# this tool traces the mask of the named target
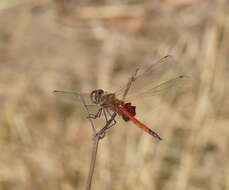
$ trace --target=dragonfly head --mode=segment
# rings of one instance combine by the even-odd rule
[[[105,90],[99,89],[92,91],[90,95],[90,98],[92,102],[96,104],[100,104],[102,100],[102,96],[103,96],[105,92],[103,91]]]

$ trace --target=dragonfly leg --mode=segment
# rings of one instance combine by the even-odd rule
[[[103,109],[103,113],[107,124],[108,121],[108,118],[106,112],[106,111],[107,110]]]
[[[109,125],[108,129],[109,128],[110,128],[116,124],[117,123],[115,119],[113,119],[113,123]],[[107,109],[103,111],[108,113],[111,118],[112,116],[112,115],[108,109]]]
[[[99,108],[98,112],[95,114],[91,114],[91,113],[86,117],[92,119],[96,119],[100,117],[102,112],[103,108]]]
[[[104,125],[106,126],[104,127],[97,132],[96,136],[99,136],[100,139],[104,138],[105,136],[106,131],[117,123],[115,119],[111,117],[113,117],[113,116],[109,111],[109,110],[104,108],[103,111],[104,117],[105,115],[106,122],[109,125]],[[110,123],[109,124],[108,123],[109,122],[111,121],[109,120],[108,120],[107,113],[109,114],[111,120],[112,118],[112,121],[111,122],[112,122],[114,123]]]
[[[102,132],[98,131],[100,132],[96,133],[96,136],[100,138],[98,139],[103,139],[104,138],[106,133],[104,132],[106,131],[100,131]]]

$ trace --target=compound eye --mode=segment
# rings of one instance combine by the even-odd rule
[[[91,96],[91,101],[96,104],[99,104],[101,101],[101,97],[104,92],[102,89],[100,89],[92,91]]]
[[[99,94],[97,95],[101,95],[105,92],[104,91],[100,89],[100,91],[99,89],[97,93]]]
[[[97,95],[96,91],[92,91],[92,92],[90,97],[92,102],[94,103],[98,102],[96,100]]]

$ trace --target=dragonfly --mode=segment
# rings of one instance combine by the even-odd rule
[[[150,135],[159,140],[162,140],[162,138],[159,134],[142,122],[136,118],[136,106],[132,105],[131,99],[142,98],[146,96],[153,96],[161,93],[181,83],[188,76],[181,74],[176,74],[172,77],[168,79],[158,83],[157,81],[164,75],[171,73],[171,71],[176,71],[177,63],[171,55],[167,55],[153,63],[146,69],[141,73],[141,67],[137,67],[135,74],[137,76],[132,77],[127,84],[120,88],[115,92],[108,92],[102,89],[93,90],[89,93],[81,93],[68,91],[56,90],[55,89],[54,94],[64,96],[79,97],[83,97],[89,107],[96,107],[97,111],[95,114],[91,113],[89,115],[90,118],[95,119],[102,116],[103,114],[108,122],[108,116],[112,117],[112,113],[115,113],[122,118],[126,122],[130,121],[138,127]],[[116,125],[116,120],[113,118],[113,123],[109,127]]]

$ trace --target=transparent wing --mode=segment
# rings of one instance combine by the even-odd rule
[[[160,95],[167,92],[169,90],[175,89],[178,90],[181,88],[183,88],[189,78],[189,77],[184,75],[180,75],[180,76],[170,79],[155,86],[151,87],[149,85],[149,88],[145,89],[140,92],[139,93],[128,96],[128,101],[132,100],[136,100],[136,99],[149,96],[153,96]]]
[[[79,93],[72,91],[65,91],[59,90],[55,90],[53,91],[54,95],[55,95],[60,98],[62,99],[74,101],[80,101],[80,96],[82,96],[85,100],[87,103],[91,103],[90,98],[90,94],[80,93]]]
[[[79,106],[82,106],[83,104],[81,97],[84,99],[85,103],[88,108],[90,113],[95,115],[100,107],[97,105],[92,103],[90,98],[90,94],[88,93],[79,93],[72,91],[66,91],[58,90],[54,90],[53,92],[55,96],[64,101],[66,101],[70,103],[75,103]]]
[[[151,93],[151,95],[156,95],[157,93],[161,94],[160,93],[178,85],[181,81],[182,84],[186,78],[187,80],[187,77],[181,73],[181,69],[175,60],[171,55],[168,55],[164,57],[153,63],[147,68],[145,68],[145,70],[141,64],[139,69],[138,74],[132,83],[127,96],[127,99],[131,99],[128,97],[133,97],[137,94],[144,94]],[[115,92],[116,96],[120,98],[125,91],[126,87],[127,86],[122,86],[117,92]]]

